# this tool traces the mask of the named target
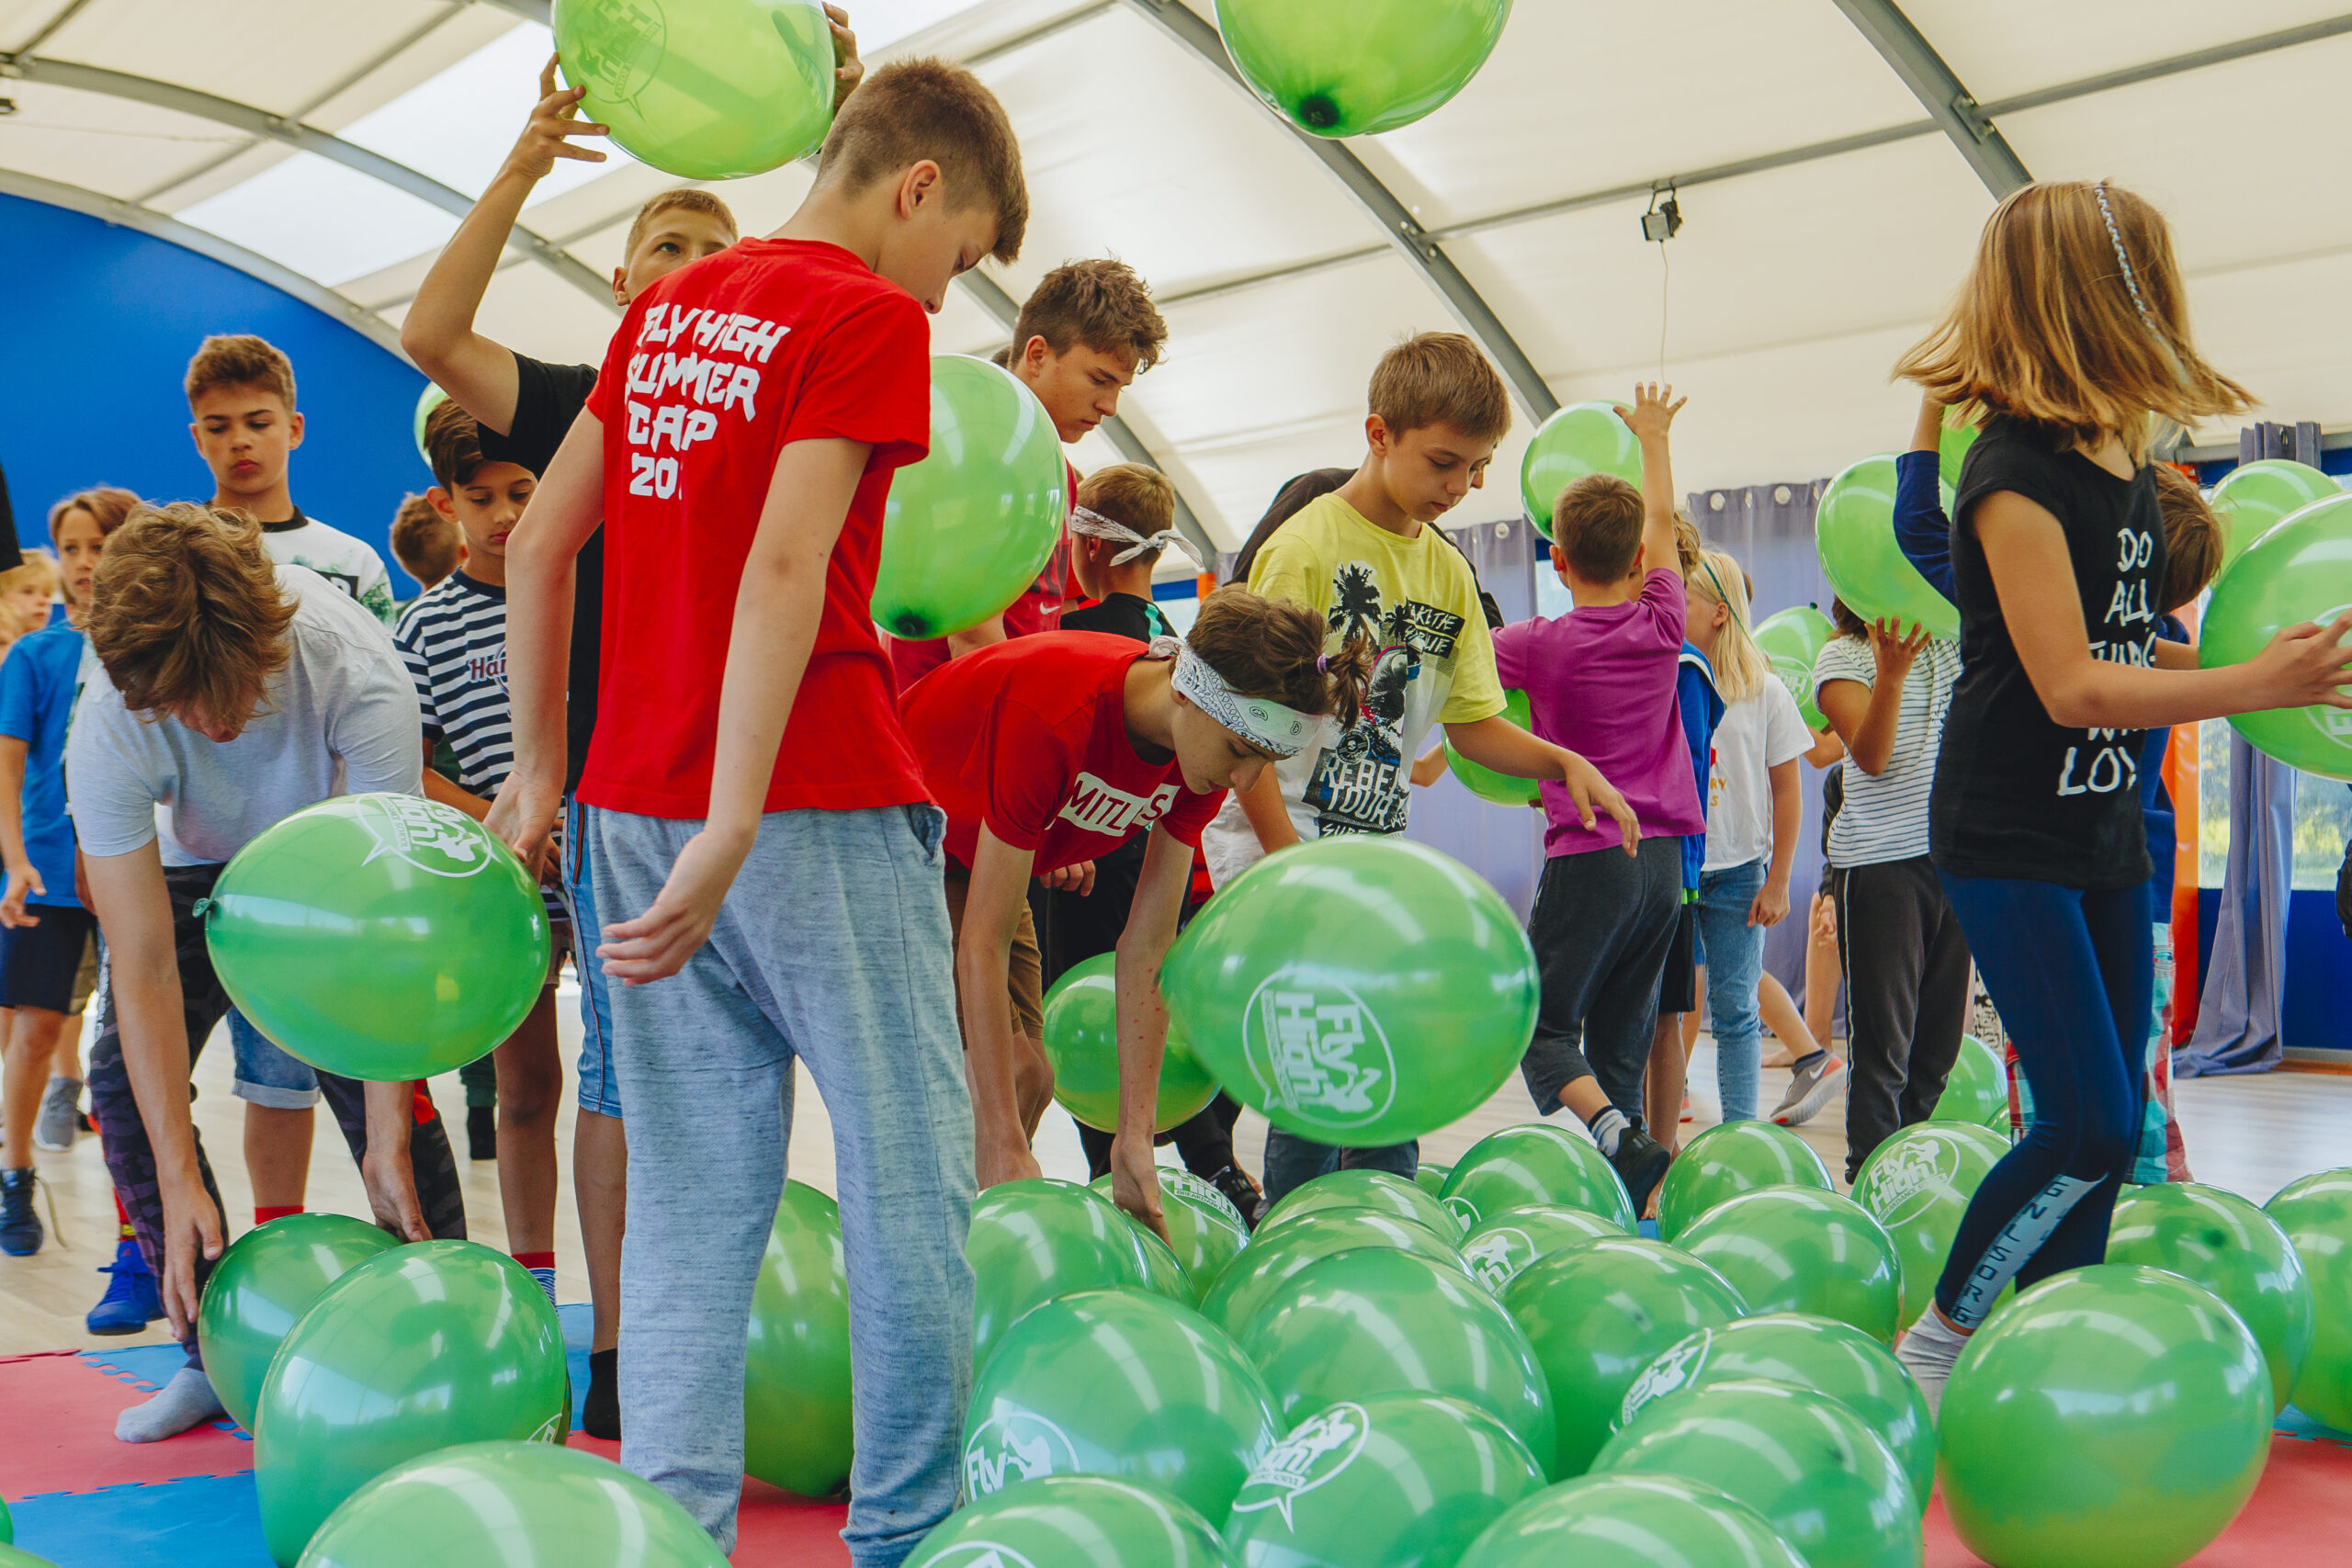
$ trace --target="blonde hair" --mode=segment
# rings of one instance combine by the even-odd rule
[[[1952,408],[1954,423],[1976,426],[1996,412],[2045,428],[2088,450],[2114,431],[2136,464],[2144,461],[2152,441],[2150,414],[2186,426],[2203,417],[2241,413],[2254,405],[2250,393],[2199,358],[2191,339],[2184,290],[2165,219],[2146,199],[2111,184],[2075,181],[2030,184],[2003,199],[1986,222],[1968,275],[1929,333],[1901,356],[1893,371]]]
[[[1746,577],[1738,561],[1726,551],[1702,549],[1687,580],[1688,586],[1704,599],[1726,609],[1726,623],[1709,659],[1715,688],[1728,705],[1740,703],[1758,694],[1771,677],[1769,659],[1754,640]]]
[[[49,513],[48,524],[52,545],[57,545],[65,518],[77,510],[89,513],[103,540],[109,537],[141,502],[137,494],[119,487],[101,485],[69,496],[53,505]],[[59,592],[67,604],[78,607],[70,581],[64,581],[61,571]]]
[[[94,650],[129,710],[170,713],[192,706],[211,723],[242,722],[259,709],[270,680],[289,660],[288,635],[297,603],[281,592],[258,525],[249,515],[187,502],[159,507],[141,505],[110,538],[96,570],[85,629]]]
[[[1497,371],[1469,336],[1453,333],[1426,333],[1410,337],[1388,350],[1376,366],[1368,389],[1368,411],[1381,419],[1392,436],[1443,423],[1475,440],[1499,442],[1510,429],[1512,417],[1509,393]]]
[[[391,525],[389,539],[395,560],[427,592],[455,571],[464,547],[462,531],[457,524],[442,516],[425,496],[413,493],[405,496]]]

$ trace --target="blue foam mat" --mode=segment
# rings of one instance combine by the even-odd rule
[[[85,1494],[47,1494],[17,1500],[10,1504],[18,1548],[66,1568],[125,1568],[129,1565],[168,1565],[172,1568],[273,1568],[264,1540],[252,1472],[227,1476],[191,1478],[157,1484],[114,1486]]]
[[[563,1329],[568,1372],[572,1398],[571,1430],[581,1430],[590,1373],[588,1360],[593,1331],[593,1308],[588,1303],[559,1305],[558,1312]]]

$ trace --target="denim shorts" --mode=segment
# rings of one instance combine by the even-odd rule
[[[276,1109],[307,1110],[321,1099],[315,1071],[271,1041],[232,1007],[225,1016],[233,1049],[235,1071],[234,1095],[252,1103]]]
[[[582,1043],[577,1064],[577,1103],[583,1110],[617,1119],[623,1114],[613,1055],[613,1026],[608,981],[594,953],[601,939],[601,926],[586,856],[582,848],[582,807],[567,800],[562,848],[565,890],[572,910],[572,959],[581,991]]]

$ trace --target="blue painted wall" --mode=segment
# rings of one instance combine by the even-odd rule
[[[58,498],[97,483],[117,483],[154,501],[209,499],[212,484],[188,434],[189,415],[181,389],[186,365],[203,337],[211,333],[255,333],[285,350],[293,363],[307,435],[291,462],[292,494],[306,513],[369,541],[392,570],[395,597],[410,598],[417,588],[390,558],[388,529],[401,497],[432,482],[413,444],[413,414],[424,378],[397,356],[339,321],[239,271],[165,242],[47,204],[0,196],[0,234],[7,235],[6,287],[0,287],[0,333],[9,373],[0,378],[0,457],[23,543],[46,544],[46,512]]]

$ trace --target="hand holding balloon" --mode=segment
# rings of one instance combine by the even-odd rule
[[[1885,616],[1872,623],[1869,628],[1869,637],[1878,682],[1901,683],[1916,659],[1930,639],[1931,635],[1924,626],[1915,624],[1906,636],[1898,616]]]
[[[1148,1136],[1116,1136],[1111,1151],[1112,1197],[1118,1207],[1134,1220],[1172,1246],[1162,1206],[1161,1191]]]
[[[834,51],[836,89],[833,102],[836,112],[862,81],[866,67],[858,52],[855,33],[849,28],[847,11],[829,2],[822,6],[827,17]]]
[[[2341,644],[2352,626],[2352,611],[2348,611],[2324,627],[2311,621],[2281,628],[2251,663],[2260,696],[2248,706],[2255,709],[2305,707],[2312,705],[2352,709],[2352,695],[2346,695],[2342,687],[2352,679],[2352,656]]]
[[[407,1241],[421,1242],[434,1239],[422,1213],[410,1157],[410,1110],[413,1089],[405,1082],[371,1082],[366,1086],[368,1140],[360,1168],[373,1217],[379,1224]]]
[[[557,82],[558,58],[551,53],[539,76],[540,97],[500,173],[533,185],[550,175],[558,158],[602,164],[610,156],[603,150],[578,145],[569,139],[580,136],[604,136],[609,132],[605,125],[578,118],[575,112],[587,89],[583,86],[560,87]]]

